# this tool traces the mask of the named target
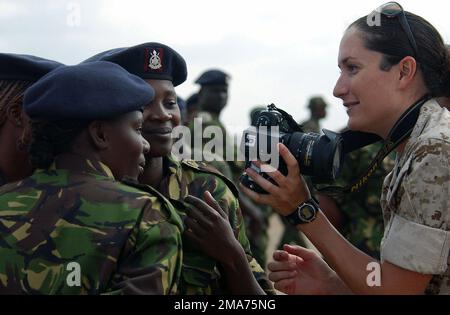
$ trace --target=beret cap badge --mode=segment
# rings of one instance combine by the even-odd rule
[[[161,59],[158,52],[155,51],[157,50],[153,50],[150,57],[149,61],[149,65],[148,65],[151,69],[156,70],[160,69],[162,67],[161,60]]]

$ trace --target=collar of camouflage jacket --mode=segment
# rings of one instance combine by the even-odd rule
[[[73,154],[61,154],[56,157],[54,162],[49,168],[49,170],[60,169],[67,169],[73,172],[83,173],[93,175],[98,175],[107,177],[113,179],[115,179],[112,172],[108,166],[97,160],[91,158],[87,158],[79,155]]]
[[[183,163],[172,154],[170,154],[164,158],[163,166],[167,171],[166,175],[167,177],[176,176],[176,178],[180,181],[182,176],[181,163]]]

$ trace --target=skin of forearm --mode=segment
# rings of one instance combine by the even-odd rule
[[[237,295],[265,295],[265,292],[261,288],[255,278],[251,270],[244,250],[238,242],[233,250],[234,254],[225,262],[221,264],[222,267],[225,274],[226,280],[231,293]]]
[[[324,214],[320,212],[313,222],[297,226],[313,243],[326,259],[328,264],[333,268],[342,280],[346,283],[350,290],[358,294],[382,294],[387,286],[373,287],[368,287],[366,280],[369,272],[365,269],[370,262],[378,262],[378,261],[355,248],[344,238],[340,234],[331,224],[326,218]]]

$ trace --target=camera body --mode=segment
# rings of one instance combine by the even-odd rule
[[[265,170],[254,165],[252,161],[260,160],[279,170],[282,174],[287,175],[287,166],[283,159],[279,156],[277,148],[277,143],[283,143],[295,157],[300,167],[300,171],[303,175],[310,176],[314,183],[320,183],[332,181],[338,176],[343,160],[343,143],[341,135],[325,129],[323,129],[324,134],[310,133],[304,133],[301,128],[289,114],[271,104],[267,109],[259,112],[252,123],[253,126],[244,131],[241,145],[241,149],[244,154],[246,163],[245,168],[250,168],[254,170],[264,178],[274,184],[277,184],[267,175]],[[241,183],[254,191],[262,194],[267,193],[245,173],[240,176]]]

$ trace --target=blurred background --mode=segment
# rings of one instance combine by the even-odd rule
[[[68,64],[75,64],[98,52],[117,47],[129,46],[149,41],[158,41],[173,47],[187,60],[189,74],[187,81],[177,88],[177,93],[185,99],[199,88],[192,82],[207,68],[220,68],[231,75],[229,102],[221,117],[231,134],[239,134],[249,123],[248,113],[253,106],[273,103],[291,113],[298,122],[309,117],[307,101],[310,96],[322,95],[329,105],[327,118],[322,121],[322,127],[336,131],[345,126],[347,117],[341,102],[333,97],[332,91],[339,72],[337,65],[337,54],[340,39],[347,25],[357,18],[369,13],[385,1],[362,1],[352,0],[333,1],[323,0],[311,1],[277,0],[229,0],[225,1],[197,0],[144,0],[80,0],[76,1],[54,0],[0,0],[0,51],[31,54],[56,60]],[[449,41],[450,29],[448,3],[440,0],[410,0],[400,2],[405,10],[417,13],[430,21],[441,33],[445,41]]]

